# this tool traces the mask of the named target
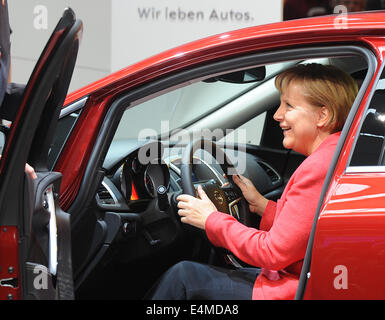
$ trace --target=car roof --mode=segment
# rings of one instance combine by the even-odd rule
[[[292,20],[250,27],[231,31],[211,36],[181,45],[158,54],[120,70],[72,93],[67,98],[65,104],[66,105],[92,92],[99,98],[116,93],[162,75],[188,66],[200,64],[215,58],[228,57],[263,49],[286,48],[300,44],[304,45],[328,42],[352,42],[364,36],[385,36],[385,11],[369,11],[365,12],[350,13],[343,17],[337,14]]]

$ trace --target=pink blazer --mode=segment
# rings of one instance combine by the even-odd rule
[[[324,181],[337,143],[340,136],[340,132],[328,136],[315,151],[303,161],[291,177],[281,197],[277,202],[269,201],[263,214],[259,229],[247,227],[231,216],[220,212],[213,212],[206,221],[206,232],[209,239],[215,246],[226,248],[242,260],[251,265],[263,268],[254,283],[252,299],[294,299],[309,237]]]

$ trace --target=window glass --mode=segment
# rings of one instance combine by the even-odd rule
[[[199,82],[180,88],[157,97],[125,111],[114,139],[138,138],[144,131],[153,132],[156,136],[178,128],[179,129],[219,107],[227,101],[250,87],[255,86],[255,83],[247,84],[236,84],[220,82],[211,83]]]
[[[64,117],[59,120],[57,126],[54,137],[53,141],[49,150],[48,159],[48,168],[52,170],[56,162],[57,158],[67,139],[81,111],[80,109],[75,112],[71,113]]]
[[[217,142],[236,143],[240,135],[240,130],[246,133],[245,139],[246,143],[256,145],[260,145],[266,116],[266,112],[264,112],[250,120],[221,139]]]
[[[156,137],[160,135],[166,134],[176,129],[182,129],[218,109],[247,92],[259,86],[261,82],[243,83],[243,84],[218,81],[214,82],[207,82],[199,81],[171,91],[126,110],[122,118],[113,140],[136,139],[139,137],[148,136]],[[248,123],[244,124],[250,131],[250,137],[247,141],[260,141],[261,132],[254,132],[257,130],[262,131],[264,116],[253,119]],[[266,66],[266,79],[270,78],[289,65],[296,63],[290,60],[290,62],[278,63]]]
[[[374,94],[370,103],[370,105],[365,114],[364,121],[361,128],[351,161],[349,166],[371,166],[384,165],[384,150],[385,128],[385,72],[384,70],[378,83]]]

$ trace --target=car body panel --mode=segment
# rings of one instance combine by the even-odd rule
[[[0,229],[0,275],[0,281],[3,283],[0,287],[0,300],[16,300],[20,299],[21,295],[21,287],[18,282],[20,281],[19,260],[18,253],[19,255],[18,246],[19,239],[18,228],[15,226],[2,226]],[[15,281],[16,286],[8,282],[13,280]]]
[[[385,212],[384,173],[366,173],[362,174],[347,174],[342,177],[334,184],[323,209],[319,217],[313,250],[310,283],[310,291],[306,297],[310,299],[383,299],[384,295],[385,280],[382,275],[385,258]],[[346,287],[343,286],[343,281],[346,281]]]
[[[55,167],[55,171],[64,173],[62,181],[60,204],[65,210],[68,208],[75,198],[81,184],[82,176],[84,172],[94,144],[95,143],[98,131],[102,123],[109,106],[109,100],[103,101],[97,104],[94,104],[92,99],[89,99],[83,109],[76,127],[68,140],[60,158]]]

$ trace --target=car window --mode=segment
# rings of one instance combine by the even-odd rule
[[[181,128],[211,111],[219,107],[232,98],[242,93],[250,87],[255,86],[255,84],[235,84],[219,82],[212,83],[198,82],[188,86],[174,90],[165,94],[143,103],[125,111],[125,112],[115,136],[116,139],[133,138],[138,138],[141,130],[146,129],[150,129],[158,134],[163,133],[166,128],[164,121],[167,121],[167,127],[170,131]],[[133,119],[141,119],[141,121],[133,121]],[[163,119],[163,126],[160,125]]]
[[[218,81],[214,82],[207,82],[199,81],[171,91],[126,110],[115,133],[114,140],[135,139],[148,136],[157,137],[177,129],[182,129],[236,99],[245,93],[259,86],[261,82],[247,83],[230,83]],[[266,79],[270,78],[287,66],[296,63],[292,61],[290,62],[279,63],[266,66]],[[256,126],[257,123],[263,123],[263,116],[250,120],[250,123],[246,123],[241,127],[254,128],[252,135],[260,136],[262,132],[256,133],[255,130],[261,130],[262,126]],[[253,138],[254,142],[260,140],[257,138]]]
[[[48,167],[51,171],[54,166],[58,156],[66,141],[79,116],[81,109],[71,113],[61,118],[58,122],[54,138],[52,142],[51,147],[48,154]]]
[[[385,71],[383,71],[369,105],[366,111],[364,118],[352,156],[350,163],[350,166],[381,166],[385,165],[385,160],[384,153],[385,147],[384,143],[385,139]]]
[[[235,143],[239,141],[239,137],[243,131],[245,134],[244,140],[247,144],[260,145],[266,116],[266,111],[248,121],[218,141],[218,142]]]

